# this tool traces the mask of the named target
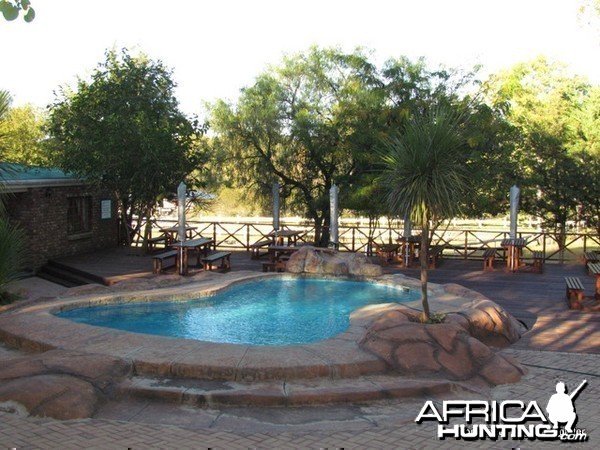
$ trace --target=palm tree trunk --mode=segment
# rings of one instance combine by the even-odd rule
[[[423,322],[430,320],[430,313],[428,301],[427,284],[428,286],[428,254],[429,232],[429,225],[428,220],[424,220],[424,223],[422,229],[420,256],[421,276],[421,298],[423,310],[422,317]]]

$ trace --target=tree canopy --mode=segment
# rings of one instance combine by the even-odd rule
[[[326,243],[329,237],[321,232],[322,226],[329,224],[328,192],[332,184],[345,184],[361,170],[361,161],[374,145],[373,133],[379,129],[374,125],[382,98],[372,89],[378,82],[374,68],[360,52],[346,54],[334,49],[311,48],[307,53],[286,58],[281,66],[273,68],[259,76],[253,85],[242,90],[237,106],[220,101],[213,105],[211,124],[218,135],[214,145],[225,155],[224,159],[238,183],[248,185],[259,194],[269,195],[272,183],[278,179],[288,203],[314,221],[317,242]]]
[[[10,107],[0,122],[0,159],[4,161],[39,166],[47,166],[51,164],[50,160],[51,156],[44,146],[44,142],[46,137],[45,128],[45,124],[46,116],[44,111],[31,105],[23,105],[25,106],[14,107]]]
[[[378,70],[363,52],[344,53],[336,49],[322,49],[314,47],[305,53],[286,58],[282,64],[260,75],[252,86],[243,89],[236,105],[221,101],[213,105],[211,124],[216,134],[215,147],[222,156],[235,183],[268,198],[272,181],[279,179],[286,204],[314,221],[318,240],[326,244],[326,236],[319,240],[321,227],[329,225],[328,190],[334,183],[340,186],[343,206],[374,219],[390,213],[382,197],[383,188],[377,182],[381,161],[375,149],[386,136],[402,132],[412,117],[426,113],[435,105],[446,105],[470,124],[461,125],[468,144],[461,157],[464,165],[468,166],[478,195],[465,199],[464,210],[473,215],[503,211],[501,199],[510,186],[510,154],[513,148],[506,142],[513,129],[504,122],[500,109],[485,105],[480,96],[464,94],[476,90],[475,72],[463,72],[451,69],[430,70],[423,59],[412,62],[406,58],[390,59]]]
[[[108,50],[105,62],[98,65],[90,81],[80,80],[74,93],[63,88],[60,96],[50,108],[49,130],[55,141],[57,160],[62,168],[84,178],[89,182],[113,191],[120,202],[125,221],[130,224],[133,216],[150,217],[158,199],[176,190],[177,185],[202,164],[203,156],[199,143],[203,130],[196,121],[188,118],[180,111],[173,91],[175,86],[170,72],[160,61],[154,62],[144,55],[132,56],[124,49],[120,54]]]
[[[30,0],[0,0],[0,10],[5,20],[10,21],[14,20],[18,17],[21,12],[24,13],[23,19],[27,22],[33,21],[35,17],[35,12],[31,4]]]
[[[532,61],[518,64],[492,77],[487,87],[489,102],[502,110],[506,119],[518,132],[515,142],[514,158],[519,171],[518,182],[524,190],[522,196],[524,210],[544,219],[545,227],[554,232],[559,243],[564,242],[568,221],[578,219],[578,206],[590,202],[584,195],[587,189],[582,189],[592,167],[597,166],[597,131],[600,124],[597,96],[586,80],[568,75],[562,65],[539,58]],[[591,201],[597,206],[597,199]]]

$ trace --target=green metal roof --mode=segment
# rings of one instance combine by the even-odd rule
[[[0,191],[17,193],[26,191],[32,188],[39,188],[82,185],[86,183],[74,176],[56,168],[49,168],[30,166],[5,162],[0,162]]]
[[[76,177],[67,174],[60,169],[54,168],[37,167],[4,162],[0,162],[0,180],[10,183],[11,182],[25,181],[58,180],[72,180]]]

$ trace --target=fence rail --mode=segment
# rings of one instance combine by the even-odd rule
[[[532,259],[532,251],[543,251],[547,262],[568,262],[583,261],[583,253],[600,249],[600,236],[592,233],[567,233],[565,247],[561,250],[553,233],[533,231],[518,232],[518,237],[525,238],[527,245],[524,250],[524,259]],[[446,229],[439,229],[433,234],[432,245],[445,245],[444,257],[459,259],[482,259],[483,252],[489,248],[500,249],[500,242],[510,236],[508,231]],[[265,239],[272,230],[271,225],[266,223],[200,221],[190,220],[188,224],[196,227],[196,234],[212,238],[220,249],[225,249],[250,251],[250,246],[255,242]],[[357,226],[341,226],[339,228],[339,248],[344,251],[361,252],[371,256],[373,252],[373,243],[394,243],[402,233],[403,229],[392,227],[381,227],[373,228]],[[314,226],[281,223],[281,228],[302,231],[298,241],[308,243],[314,242]],[[171,220],[157,220],[153,232],[153,236],[158,235],[162,227],[172,226],[177,221]],[[419,232],[415,229],[414,234]]]

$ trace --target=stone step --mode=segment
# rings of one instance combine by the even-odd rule
[[[102,278],[74,268],[65,265],[55,261],[50,260],[35,274],[39,277],[66,287],[74,287],[89,284],[103,284],[103,280]]]
[[[481,398],[486,388],[478,389],[477,383],[430,379],[418,379],[387,375],[375,375],[361,378],[334,380],[300,380],[247,383],[224,381],[177,379],[163,379],[136,377],[126,380],[118,386],[116,395],[126,398],[156,401],[199,407],[238,406],[299,406],[340,403],[356,403],[405,398],[447,399],[452,398],[462,399]]]

